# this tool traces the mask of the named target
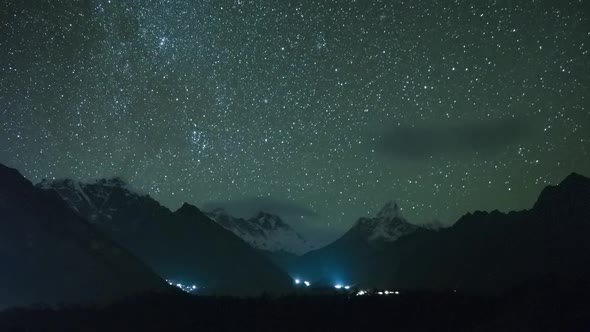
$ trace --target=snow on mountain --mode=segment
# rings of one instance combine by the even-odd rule
[[[292,279],[274,264],[263,254],[211,219],[196,207],[186,203],[175,211],[171,211],[149,196],[133,192],[121,179],[115,178],[84,183],[68,180],[44,181],[37,186],[56,192],[79,214],[116,242],[123,246],[154,269],[162,278],[172,280],[180,284],[198,285],[199,293],[223,295],[258,295],[263,292],[278,293],[290,290],[292,286]],[[267,227],[280,227],[279,223],[271,218],[260,218],[259,222]]]
[[[272,252],[278,252],[283,251],[299,255],[304,253],[313,249],[313,246],[309,243],[278,216],[263,212],[260,212],[253,217],[247,219],[234,217],[229,215],[222,209],[216,209],[207,214],[210,218],[248,243],[252,246],[256,248]]]
[[[411,233],[418,229],[418,227],[407,222],[407,220],[402,216],[398,205],[394,201],[390,201],[380,210],[374,218],[368,218],[364,217],[359,219],[351,229],[350,231],[359,233],[370,242],[379,241],[392,242],[403,236]]]
[[[339,238],[326,246],[308,253],[295,260],[279,262],[285,270],[297,275],[304,276],[309,280],[316,280],[315,284],[322,280],[333,282],[344,282],[355,283],[369,278],[366,271],[370,268],[375,260],[381,257],[383,250],[394,244],[402,237],[416,232],[419,227],[409,223],[404,219],[398,205],[392,201],[386,204],[374,217],[363,217],[357,220],[350,229]]]
[[[0,292],[0,309],[16,306],[27,306],[37,303],[52,305],[61,304],[102,303],[145,292],[169,292],[168,286],[151,268],[126,249],[113,241],[71,209],[55,192],[36,188],[16,170],[0,164],[0,266],[4,267],[0,276],[0,285],[7,285]]]
[[[63,199],[68,202],[71,208],[83,215],[88,216],[88,220],[92,223],[96,222],[102,218],[112,219],[111,214],[117,210],[116,207],[124,202],[116,202],[111,201],[113,189],[118,188],[124,189],[124,196],[131,198],[139,199],[141,196],[129,190],[127,183],[119,177],[95,180],[94,182],[85,183],[68,179],[54,180],[52,181],[44,179],[36,186],[42,189],[55,189]]]

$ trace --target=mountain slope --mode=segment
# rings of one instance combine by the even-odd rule
[[[222,209],[217,209],[207,213],[210,218],[248,243],[255,248],[275,253],[283,252],[300,255],[314,248],[299,234],[278,216],[263,212],[260,212],[252,218],[247,219],[234,217],[229,215]]]
[[[169,291],[167,284],[134,256],[108,239],[69,208],[63,200],[55,193],[37,189],[15,170],[0,164],[0,265],[4,267],[0,277],[0,308],[38,303],[54,304],[61,303],[76,303],[92,301],[102,302],[145,291]]]
[[[308,253],[297,260],[287,261],[283,267],[293,275],[300,276],[309,280],[320,280],[327,283],[355,283],[364,278],[364,266],[370,263],[381,249],[389,243],[393,242],[402,237],[416,231],[418,227],[409,223],[402,217],[399,207],[395,202],[391,201],[386,204],[377,214],[374,218],[361,218],[341,237],[325,247]]]
[[[414,232],[418,227],[407,222],[402,216],[397,203],[390,201],[382,208],[374,218],[360,218],[350,230],[341,237],[338,241],[346,241],[352,238],[365,242],[373,247],[388,242],[392,242],[403,236]]]
[[[235,295],[256,295],[262,292],[283,292],[289,290],[292,285],[291,279],[268,259],[233,234],[210,219],[196,207],[186,204],[176,211],[172,212],[147,195],[140,195],[130,190],[122,180],[114,178],[85,184],[70,180],[64,180],[39,183],[40,187],[54,189],[77,211],[118,242],[149,264],[154,270],[167,279],[185,284],[195,284],[198,288],[198,293],[205,293]]]
[[[370,277],[370,282],[405,288],[457,289],[469,292],[499,293],[518,284],[543,277],[574,278],[590,275],[590,245],[588,241],[590,234],[590,179],[573,173],[558,185],[544,188],[532,210],[506,213],[494,212],[479,212],[465,215],[452,227],[439,232],[421,231],[397,241],[381,252],[376,264],[369,269],[367,276],[380,270],[380,278]]]
[[[370,241],[377,238],[375,230],[383,229],[377,221],[359,220],[351,230],[331,245],[303,256],[301,260],[289,267],[293,269],[292,273],[300,273],[329,282],[355,283],[362,287],[371,287],[424,290],[456,290],[473,293],[498,294],[518,285],[544,278],[573,279],[590,276],[590,180],[578,174],[571,174],[558,185],[545,188],[532,209],[516,212],[502,213],[497,211],[469,213],[462,217],[451,227],[436,231],[408,226],[401,227],[399,233],[389,232],[394,236],[381,236],[382,241]]]

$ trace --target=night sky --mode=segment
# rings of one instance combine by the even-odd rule
[[[139,1],[5,0],[0,3],[0,162],[17,168],[32,181],[65,177],[88,179],[120,175],[134,187],[174,209],[186,201],[200,206],[227,205],[236,212],[263,207],[286,216],[297,229],[318,240],[344,232],[359,216],[374,215],[390,198],[398,201],[410,222],[421,223],[438,219],[448,224],[464,213],[477,209],[521,209],[530,207],[543,186],[556,183],[573,170],[590,176],[590,2],[585,0],[495,1],[363,1],[173,0]]]

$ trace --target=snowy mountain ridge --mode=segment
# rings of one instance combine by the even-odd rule
[[[402,216],[399,207],[396,202],[390,201],[377,213],[376,217],[372,218],[363,217],[357,220],[357,221],[350,231],[354,232],[358,232],[370,242],[379,241],[392,242],[397,240],[402,236],[412,233],[419,227],[409,223],[408,223],[406,219]]]
[[[283,251],[299,255],[304,253],[313,249],[312,245],[278,216],[261,211],[254,216],[247,219],[235,217],[227,214],[223,209],[219,208],[207,213],[208,217],[212,219],[225,228],[233,233],[252,246],[256,248],[272,252],[278,252]]]
[[[42,189],[54,189],[75,211],[84,215],[89,215],[89,222],[95,222],[102,216],[111,219],[111,214],[117,210],[112,205],[118,205],[110,201],[113,190],[116,188],[123,191],[124,196],[134,199],[138,199],[142,196],[129,190],[127,183],[119,177],[105,179],[100,179],[86,183],[69,179],[51,180],[44,179],[36,186]]]
[[[152,267],[163,279],[175,281],[175,284],[198,285],[200,293],[231,295],[256,295],[265,291],[273,292],[287,290],[292,286],[291,278],[271,262],[266,256],[214,221],[196,207],[186,203],[175,211],[170,210],[148,195],[135,192],[119,178],[84,183],[70,180],[43,181],[38,187],[54,191],[74,210],[81,216],[115,241]],[[260,222],[272,224],[271,220],[265,221],[264,217]]]

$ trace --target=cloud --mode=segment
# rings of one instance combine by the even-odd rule
[[[281,200],[268,197],[246,197],[246,198],[234,200],[207,202],[203,204],[203,210],[210,211],[218,208],[222,208],[228,213],[235,216],[247,218],[252,216],[261,211],[264,211],[269,213],[278,215],[284,218],[305,217],[317,217],[317,213],[310,208],[289,200]]]
[[[522,119],[511,118],[498,120],[466,123],[407,127],[399,126],[386,131],[377,144],[377,150],[385,155],[407,160],[419,160],[439,156],[450,156],[457,157],[476,154],[492,154],[502,150],[508,146],[522,140],[530,134],[530,123]]]

